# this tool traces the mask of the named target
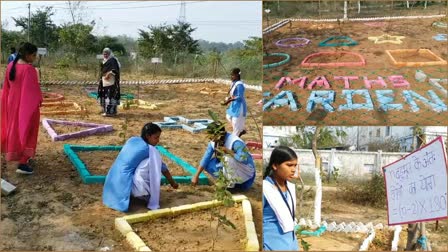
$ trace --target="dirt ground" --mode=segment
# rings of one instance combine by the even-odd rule
[[[229,226],[221,225],[217,228],[218,219],[208,210],[183,214],[177,217],[171,218],[159,218],[155,220],[141,223],[133,224],[133,228],[151,250],[158,251],[230,251],[239,251],[244,250],[245,233],[244,226],[244,219],[241,206],[239,203],[237,207],[229,208],[222,207],[215,210],[217,214],[224,215],[238,228],[233,229]],[[172,226],[168,232],[167,228]],[[211,241],[215,239],[215,244]],[[150,229],[146,228],[150,225]]]
[[[347,202],[334,190],[327,190],[323,192],[322,201],[322,221],[329,223],[334,221],[337,223],[345,222],[347,224],[351,222],[361,222],[365,224],[371,221],[373,225],[380,223],[387,227],[387,212],[386,208],[382,209]],[[311,246],[309,251],[358,251],[360,246],[367,235],[359,233],[329,232],[325,232],[319,237],[306,237],[304,238]],[[448,242],[446,238],[448,234],[448,219],[439,221],[437,230],[435,230],[436,222],[434,221],[425,223],[428,238],[431,244],[433,251],[445,251],[448,246]],[[369,249],[372,251],[387,251],[391,249],[390,246],[393,237],[386,235],[394,232],[385,231],[377,231],[376,239]],[[304,200],[300,216],[301,218],[312,219],[314,208],[314,198],[309,197]],[[400,235],[399,250],[404,250],[407,240],[407,225],[402,225],[402,231]]]
[[[142,100],[162,104],[155,110],[134,109],[126,110],[119,110],[119,115],[114,118],[105,118],[101,116],[101,110],[95,99],[89,98],[82,85],[64,86],[49,85],[41,88],[47,91],[63,94],[66,101],[75,101],[86,109],[86,113],[78,115],[54,115],[40,116],[44,118],[100,123],[113,125],[115,131],[86,137],[53,142],[44,128],[40,127],[37,152],[33,165],[35,172],[32,176],[16,175],[14,163],[2,164],[1,177],[18,187],[13,195],[1,197],[0,250],[96,250],[107,247],[113,250],[131,250],[124,239],[114,228],[114,218],[126,215],[106,207],[102,203],[102,184],[83,184],[77,172],[63,151],[63,144],[100,145],[122,145],[129,137],[139,135],[142,126],[147,122],[162,121],[164,116],[182,115],[188,118],[208,118],[208,109],[218,112],[221,120],[225,121],[225,108],[218,103],[226,96],[228,86],[208,83],[201,84],[158,85],[146,86],[122,86],[122,93],[131,93]],[[163,130],[160,143],[171,152],[197,168],[208,143],[205,133],[193,134],[183,130]],[[161,208],[194,203],[213,199],[214,186],[199,186],[181,185],[177,191],[167,186],[161,186]],[[243,136],[244,140],[261,141],[255,122],[261,127],[261,106],[255,104],[260,100],[260,92],[247,90],[246,96],[250,113],[246,122],[248,134]],[[251,201],[257,233],[261,243],[261,161],[256,161],[257,169],[257,178],[255,184],[249,191],[243,192]],[[86,152],[79,155],[95,173],[105,174],[117,153]],[[133,199],[129,213],[147,212],[146,203]],[[175,175],[179,175],[183,172],[172,163],[165,159]],[[203,95],[199,90],[220,90],[215,94]],[[185,224],[178,226],[168,225],[164,227],[165,232],[170,233],[170,228],[182,228]],[[56,128],[65,133],[70,132],[65,126]],[[189,224],[194,224],[196,220],[191,220]],[[232,126],[227,122],[228,129]]]
[[[444,125],[448,123],[447,112],[436,112],[419,100],[415,101],[420,108],[418,112],[411,111],[411,107],[404,99],[402,92],[405,88],[394,88],[388,77],[394,75],[401,75],[411,84],[409,89],[429,99],[428,90],[433,90],[446,105],[446,98],[441,91],[429,84],[429,78],[447,78],[447,66],[396,67],[384,50],[427,48],[444,60],[448,60],[448,43],[435,41],[432,36],[441,33],[446,33],[446,29],[437,28],[431,25],[434,21],[442,21],[447,22],[447,19],[433,18],[435,19],[400,20],[376,22],[381,26],[375,27],[369,26],[364,22],[327,22],[323,23],[305,22],[292,22],[271,33],[263,36],[265,52],[272,53],[280,52],[289,54],[291,58],[290,62],[284,65],[264,70],[263,91],[269,91],[273,94],[269,99],[282,90],[290,90],[295,93],[298,104],[298,111],[291,111],[289,106],[275,108],[265,112],[263,119],[264,125],[401,125]],[[370,81],[382,76],[389,89],[393,90],[394,103],[403,104],[403,110],[380,111],[375,90],[381,88],[375,85],[369,92],[374,106],[373,110],[362,109],[349,111],[348,110],[338,111],[339,106],[348,103],[342,94],[345,83],[341,80],[334,80],[334,76],[356,76],[360,79],[351,81],[350,89],[366,89],[363,79],[365,75]],[[305,110],[311,90],[301,88],[296,85],[288,85],[278,90],[273,89],[280,79],[287,76],[294,79],[307,76],[306,86],[319,76],[325,76],[335,93],[334,112],[326,112],[319,104],[310,114]],[[366,60],[366,66],[344,67],[303,67],[299,64],[310,54],[324,51],[337,52],[355,52],[361,54]],[[332,36],[348,36],[360,44],[355,46],[333,47],[319,47],[318,43]],[[281,48],[274,45],[277,40],[291,37],[298,37],[310,39],[310,44],[296,48]],[[387,34],[397,36],[405,36],[402,44],[393,44],[389,43],[375,44],[367,38],[378,35]],[[343,57],[315,58],[310,62],[341,62],[354,61],[352,55]],[[429,77],[423,82],[416,82],[415,75],[417,69],[422,70]],[[278,57],[268,57],[264,59],[264,64],[279,61]],[[406,61],[419,60],[420,55],[406,55]],[[358,95],[354,95],[354,103],[365,99],[356,100]],[[314,90],[323,90],[323,87],[314,87]]]

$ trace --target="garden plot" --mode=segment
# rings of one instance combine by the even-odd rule
[[[263,36],[267,55],[279,55],[265,57],[264,64],[276,65],[264,69],[263,91],[272,93],[264,99],[264,104],[272,100],[272,105],[265,111],[263,120],[266,125],[398,125],[445,125],[447,121],[446,85],[442,85],[447,74],[448,45],[446,41],[436,41],[431,37],[441,32],[431,24],[441,18],[426,19],[388,20],[375,27],[370,26],[372,22],[328,22],[322,23],[306,21],[294,21]],[[334,36],[347,36],[356,41],[359,45],[332,47],[319,47],[319,43]],[[311,42],[300,47],[279,47],[276,43],[282,39],[298,37],[309,39]],[[388,38],[403,37],[402,43],[375,43],[368,38],[379,37],[388,34]],[[273,103],[273,98],[282,91],[291,91],[292,100]],[[416,79],[417,70],[421,70],[426,76],[425,80]],[[290,55],[290,61],[281,65],[274,63],[284,60],[284,55]],[[441,79],[441,85],[434,86],[432,79]]]
[[[235,203],[235,207],[221,207],[222,202],[215,200],[150,211],[146,213],[126,216],[115,220],[115,226],[121,234],[125,236],[129,244],[136,250],[145,251],[153,250],[160,251],[170,250],[171,251],[186,251],[193,250],[198,251],[233,250],[242,251],[240,250],[257,251],[259,248],[257,235],[255,231],[250,202],[242,195],[233,196]],[[230,222],[229,225],[218,224],[218,220],[219,216],[224,216]],[[168,231],[171,235],[165,235]],[[242,204],[240,207],[238,203]]]
[[[106,247],[115,250],[132,250],[123,237],[117,234],[113,227],[114,223],[113,219],[123,215],[102,205],[102,184],[83,184],[78,172],[63,152],[63,144],[86,145],[122,145],[130,136],[139,136],[144,123],[162,121],[166,115],[184,115],[190,118],[209,118],[208,110],[214,110],[229,130],[231,125],[225,119],[226,107],[219,104],[226,96],[229,86],[209,82],[190,84],[164,84],[140,85],[140,99],[153,102],[167,104],[156,110],[145,110],[141,109],[119,110],[117,118],[101,117],[102,111],[96,100],[88,97],[84,89],[84,83],[71,85],[44,85],[43,89],[65,95],[65,100],[74,101],[86,108],[87,114],[72,114],[51,116],[52,119],[72,121],[95,122],[112,125],[115,131],[99,135],[53,142],[43,127],[40,128],[36,157],[34,161],[35,173],[30,177],[21,176],[15,173],[16,168],[11,165],[1,167],[2,178],[16,186],[18,193],[11,197],[2,197],[0,229],[2,236],[0,248],[6,250],[96,250]],[[207,133],[201,132],[194,134],[181,130],[163,130],[159,144],[194,167],[198,166],[208,144]],[[194,203],[213,199],[213,187],[209,185],[192,186],[182,183],[177,191],[166,185],[161,186],[161,207],[165,208]],[[262,114],[261,107],[255,104],[260,100],[261,92],[247,88],[246,93],[248,106],[254,118],[249,115],[246,122],[247,134],[243,136],[243,140],[253,140],[260,141],[255,120],[261,128]],[[251,202],[257,234],[261,234],[261,181],[262,167],[261,160],[255,160],[257,168],[257,178],[252,189],[245,193]],[[145,202],[133,201],[130,207],[130,214],[147,212]],[[137,94],[137,86],[125,84],[121,86],[121,93]],[[95,159],[95,152],[85,153],[83,158],[99,165],[100,160]],[[219,90],[216,96],[201,94],[200,90]],[[175,165],[166,160],[170,169],[176,169]],[[105,155],[108,162],[113,163],[112,158]]]

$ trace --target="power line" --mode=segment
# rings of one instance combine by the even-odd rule
[[[88,7],[88,9],[105,10],[110,10],[117,9],[121,10],[126,9],[139,9],[146,8],[144,9],[151,8],[155,8],[168,6],[172,6],[181,5],[181,3],[172,3],[170,4],[151,5],[143,6],[125,7],[110,7],[112,8],[104,7]],[[201,3],[205,1],[194,1],[196,2],[190,2],[184,4],[188,4]],[[57,9],[68,9],[70,8],[59,7],[54,8]]]

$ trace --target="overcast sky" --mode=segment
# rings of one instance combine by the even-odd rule
[[[214,2],[192,1],[186,1],[186,20],[198,29],[193,34],[194,39],[202,39],[215,42],[223,42],[228,43],[245,40],[252,36],[261,37],[261,18],[262,12],[261,1],[220,1]],[[83,20],[85,24],[95,19],[96,25],[94,31],[95,35],[126,35],[136,38],[138,37],[138,29],[144,29],[149,25],[172,24],[176,23],[179,17],[181,8],[180,1],[83,1],[84,11]],[[8,30],[19,30],[11,17],[28,17],[28,1],[5,1],[1,0],[1,17],[2,25]],[[30,1],[32,14],[38,9],[47,6],[54,6],[55,14],[52,18],[53,22],[58,25],[71,22],[67,1]]]

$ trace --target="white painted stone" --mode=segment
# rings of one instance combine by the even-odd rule
[[[395,226],[394,235],[391,246],[391,251],[397,251],[398,249],[398,243],[400,238],[399,235],[402,230],[402,229],[401,225],[397,225],[399,226]]]
[[[382,223],[380,223],[374,226],[376,227],[373,228],[378,229],[383,229],[384,228]]]

